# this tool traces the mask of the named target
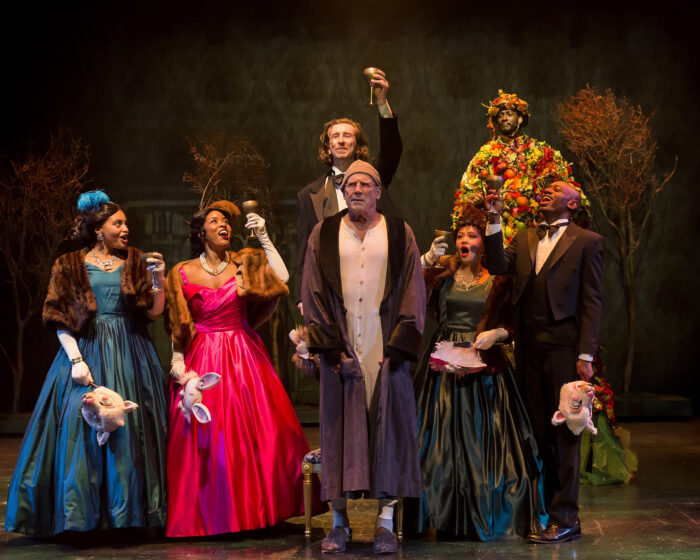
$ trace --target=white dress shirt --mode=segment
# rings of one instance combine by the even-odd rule
[[[340,190],[340,185],[336,185],[334,180],[335,191],[338,205],[338,211],[341,211],[347,208],[347,204],[345,198],[341,189]],[[332,166],[332,171],[333,175],[331,176],[331,180],[333,180],[335,175],[343,173],[338,167]]]
[[[535,261],[535,271],[538,275],[557,243],[568,226],[569,220],[563,219],[554,221],[553,224],[545,224],[547,225],[562,224],[557,231],[551,234],[545,234],[543,238],[539,240],[536,250]]]
[[[379,308],[384,294],[388,261],[388,237],[385,219],[382,215],[377,224],[367,230],[362,241],[342,219],[339,234],[339,250],[341,281],[346,317],[348,335],[359,360],[365,382],[366,402],[368,410],[380,368],[379,363],[383,356],[383,342]]]

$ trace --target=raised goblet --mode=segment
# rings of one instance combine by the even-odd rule
[[[487,193],[492,190],[499,191],[503,187],[505,180],[503,176],[491,174],[486,177],[485,181],[487,185]]]
[[[440,237],[444,237],[446,242],[448,243],[452,236],[452,231],[446,230],[434,229],[434,240]],[[438,259],[433,266],[436,268],[444,268],[444,266],[440,264]]]
[[[254,200],[248,200],[243,202],[241,206],[243,214],[246,218],[248,214],[253,213],[257,213],[258,209],[258,202]],[[247,237],[247,241],[252,241],[258,239],[251,228],[251,233]]]
[[[373,86],[371,85],[371,81],[377,69],[373,67],[368,67],[363,69],[363,75],[370,85],[370,100],[367,106],[371,107],[375,107],[377,105],[373,101]]]

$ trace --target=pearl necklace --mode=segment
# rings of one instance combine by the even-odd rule
[[[457,282],[461,285],[466,289],[469,289],[479,284],[481,279],[483,275],[483,268],[480,268],[478,274],[472,280],[466,279],[461,269],[458,269],[454,275]]]
[[[199,259],[202,267],[209,275],[215,276],[219,275],[224,271],[228,264],[228,256],[229,255],[225,254],[224,258],[221,262],[216,269],[212,269],[208,264],[206,260],[205,253],[201,252]]]
[[[93,258],[96,262],[98,266],[107,272],[111,271],[114,267],[114,263],[118,257],[116,255],[112,255],[112,256],[103,260],[92,250],[91,254]]]

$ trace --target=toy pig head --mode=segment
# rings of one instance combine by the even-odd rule
[[[584,381],[574,381],[563,385],[560,392],[560,396],[559,409],[553,414],[552,421],[552,425],[559,425],[565,422],[569,429],[577,436],[585,429],[589,430],[594,436],[598,433],[592,421],[592,409],[594,394],[594,389],[592,384]]]
[[[103,386],[99,386],[83,395],[81,405],[81,412],[84,419],[96,432],[97,441],[100,446],[104,445],[109,438],[109,434],[125,424],[125,415],[134,411],[139,405],[128,400],[126,401],[117,393]]]
[[[178,406],[188,422],[191,422],[191,416],[192,414],[199,423],[207,423],[211,421],[211,414],[207,407],[202,402],[202,391],[210,389],[219,383],[221,377],[219,374],[210,372],[200,377],[195,376],[188,379],[179,393],[181,400]]]

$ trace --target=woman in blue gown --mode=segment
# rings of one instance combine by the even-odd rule
[[[419,445],[423,490],[420,502],[419,531],[433,529],[447,535],[485,541],[512,535],[524,536],[545,526],[547,517],[544,510],[541,465],[533,433],[502,344],[509,338],[510,308],[510,288],[505,277],[492,277],[482,265],[482,243],[485,227],[483,213],[467,204],[462,213],[462,222],[454,229],[458,254],[435,259],[441,240],[436,240],[431,251],[422,258],[429,302],[438,314],[439,325],[417,368],[414,382],[417,398]],[[463,374],[435,371],[430,368],[429,357],[437,341],[472,343],[477,348],[486,367],[482,372]]]
[[[60,256],[54,265],[42,316],[45,326],[56,331],[62,347],[50,368],[23,439],[9,490],[5,530],[36,536],[54,535],[62,532],[131,527],[164,527],[166,515],[166,489],[165,476],[167,405],[164,379],[160,363],[146,329],[147,322],[161,314],[164,304],[162,288],[165,267],[161,254],[145,254],[128,246],[128,229],[124,212],[101,191],[81,194],[75,232],[84,249]],[[91,390],[90,384],[103,385],[139,405],[109,437],[104,445],[99,445],[95,430],[88,425],[81,413],[81,398]]]

